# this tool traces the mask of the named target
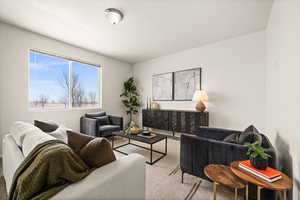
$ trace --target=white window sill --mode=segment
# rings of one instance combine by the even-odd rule
[[[70,112],[74,111],[89,110],[102,110],[102,107],[81,107],[79,108],[56,108],[50,109],[52,108],[47,108],[41,109],[43,108],[29,108],[28,110],[31,112]]]

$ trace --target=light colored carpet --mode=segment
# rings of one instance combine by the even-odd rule
[[[165,200],[197,200],[207,200],[212,199],[212,184],[209,182],[187,174],[185,174],[184,178],[184,182],[185,183],[181,184],[181,172],[179,168],[179,155],[180,144],[178,140],[168,139],[168,155],[153,165],[146,165],[146,200],[154,200],[158,199]],[[232,189],[225,187],[220,186],[218,192],[218,200],[225,200],[234,199],[234,194]],[[148,160],[150,156],[148,151],[138,147],[132,146],[126,146],[119,149],[128,153],[138,153],[146,157]],[[6,200],[7,198],[4,179],[2,173],[1,160],[0,163],[0,200]],[[161,151],[164,151],[164,140],[154,145],[154,149]],[[117,144],[121,144],[127,142],[120,138],[117,140]],[[124,155],[117,153],[117,157]],[[147,146],[140,143],[134,142],[140,145]],[[154,160],[157,156],[154,152]]]
[[[184,184],[181,183],[181,172],[179,168],[180,156],[180,141],[172,139],[168,138],[168,155],[153,165],[146,165],[146,200],[154,200],[158,199],[165,200],[174,200],[178,199],[183,200],[207,200],[212,199],[212,183],[202,179],[186,174],[184,176]],[[218,200],[225,200],[234,199],[234,190],[230,188],[220,186],[218,189]],[[126,146],[119,149],[128,153],[138,153],[144,156],[148,159],[150,158],[149,151],[143,149],[138,147],[132,146]],[[154,149],[161,151],[164,151],[164,140],[154,145]],[[148,146],[137,142],[133,142],[143,146]],[[241,195],[239,199],[243,199]]]

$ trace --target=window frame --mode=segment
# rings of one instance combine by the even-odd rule
[[[102,74],[103,70],[101,65],[97,64],[94,64],[90,62],[84,61],[84,60],[66,56],[59,55],[59,54],[43,50],[29,48],[27,54],[27,81],[28,79],[27,86],[28,89],[27,94],[27,100],[28,110],[32,112],[57,111],[66,111],[87,110],[97,110],[102,109],[102,102],[103,104],[102,97],[102,88],[103,90],[102,81]],[[70,100],[70,92],[69,95],[68,108],[34,108],[30,106],[31,89],[30,86],[30,54],[31,52],[38,53],[50,56],[67,60],[73,62],[77,62],[83,64],[94,66],[99,68],[98,77],[98,81],[99,103],[97,107],[72,107],[72,104]],[[72,73],[72,68],[68,67],[69,74],[68,77],[70,82],[72,82],[70,77],[70,73]]]

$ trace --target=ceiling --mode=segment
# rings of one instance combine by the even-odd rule
[[[0,0],[0,20],[29,30],[53,38],[90,50],[130,63],[134,63],[169,54],[213,42],[264,29],[267,24],[272,4],[272,0],[62,0]],[[124,14],[124,20],[119,24],[115,25],[109,24],[104,15],[104,10],[110,7],[120,9]]]

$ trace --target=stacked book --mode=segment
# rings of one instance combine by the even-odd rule
[[[268,167],[264,170],[257,169],[252,166],[249,160],[244,160],[246,161],[241,161],[239,164],[239,168],[240,168],[246,171],[251,174],[252,174],[261,179],[268,182],[274,182],[282,178],[281,173],[281,172],[274,169],[270,167]]]

